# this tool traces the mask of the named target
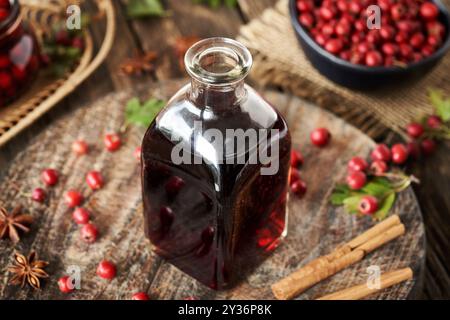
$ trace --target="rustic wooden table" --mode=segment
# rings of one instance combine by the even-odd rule
[[[141,83],[143,79],[132,79],[120,75],[118,67],[124,58],[132,56],[136,51],[154,50],[160,53],[155,72],[149,76],[151,81],[157,82],[162,80],[180,77],[184,75],[178,66],[178,61],[173,51],[173,45],[177,37],[195,35],[201,37],[222,36],[233,37],[237,35],[240,25],[259,14],[266,7],[273,4],[274,0],[240,0],[238,9],[225,8],[211,9],[205,6],[193,6],[190,1],[164,0],[165,6],[172,11],[170,18],[135,21],[126,20],[123,1],[114,1],[117,13],[116,21],[118,28],[115,44],[107,60],[96,73],[69,97],[0,150],[0,168],[6,167],[19,151],[25,147],[33,136],[44,131],[48,124],[62,115],[75,109],[85,103],[95,100],[112,91],[133,87]],[[422,208],[427,238],[427,256],[422,298],[450,298],[450,256],[448,252],[450,245],[450,200],[448,196],[450,191],[450,165],[449,161],[450,145],[441,145],[436,155],[417,165],[412,170],[421,178],[422,184],[415,189]]]

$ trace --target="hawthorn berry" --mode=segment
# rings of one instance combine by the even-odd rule
[[[97,171],[90,171],[86,176],[86,182],[91,189],[93,190],[97,190],[101,188],[102,188],[104,182],[101,173]]]
[[[359,203],[358,208],[359,212],[363,214],[367,214],[367,215],[375,213],[378,209],[378,200],[374,196],[368,195],[363,197],[362,197]]]
[[[150,298],[147,293],[143,292],[138,292],[132,295],[132,300],[150,300]]]
[[[297,196],[299,197],[303,197],[306,194],[307,190],[307,186],[305,182],[299,179],[298,180],[292,183],[291,183],[290,187],[292,192]]]
[[[311,141],[315,146],[322,147],[328,144],[329,140],[330,140],[331,136],[330,132],[325,128],[317,128],[312,131],[310,135],[310,139]]]
[[[46,169],[42,172],[41,176],[42,180],[45,184],[49,186],[53,186],[57,184],[58,180],[58,173],[56,170],[52,169]]]
[[[368,164],[367,161],[360,157],[354,157],[348,162],[348,166],[347,167],[349,172],[356,171],[364,171],[368,168]]]
[[[295,182],[296,182],[301,179],[299,171],[293,167],[291,167],[289,177],[289,184],[291,185]]]
[[[84,225],[83,226],[80,230],[81,237],[83,240],[84,241],[88,243],[94,243],[96,240],[98,236],[98,231],[97,227],[93,224],[92,223],[88,223]]]
[[[297,168],[301,166],[303,164],[304,160],[303,155],[299,152],[301,151],[293,150],[292,149],[291,154],[290,163],[291,167]]]
[[[376,148],[372,151],[371,156],[372,160],[381,160],[387,162],[389,162],[391,159],[391,152],[388,146],[384,144],[380,144],[375,147]]]
[[[367,181],[366,174],[360,171],[356,171],[349,173],[346,179],[347,184],[351,190],[358,190],[364,187]]]
[[[104,138],[104,142],[105,146],[108,151],[113,152],[119,149],[121,145],[121,140],[119,135],[117,134],[106,134]]]
[[[422,125],[418,123],[412,123],[408,124],[406,129],[409,136],[413,138],[418,138],[424,133],[424,129]]]
[[[79,156],[84,155],[88,153],[88,144],[83,140],[75,140],[72,145],[72,149],[75,154]]]
[[[74,222],[80,225],[83,225],[88,223],[90,219],[90,214],[88,210],[80,207],[75,209],[72,215]]]
[[[435,152],[436,148],[436,144],[434,140],[430,139],[425,139],[421,142],[421,146],[420,146],[422,151],[425,155],[429,155]]]
[[[98,276],[104,279],[112,280],[116,275],[116,266],[111,262],[107,260],[104,260],[100,262],[97,268],[96,273]]]
[[[397,164],[401,164],[405,163],[408,158],[408,151],[407,147],[403,144],[394,144],[391,149],[392,157],[392,161]]]
[[[442,124],[442,120],[439,116],[435,115],[432,115],[427,118],[427,123],[428,127],[435,129],[439,128]]]
[[[57,283],[58,283],[59,290],[63,293],[69,293],[73,291],[74,290],[72,282],[70,277],[68,276],[64,276],[60,278],[59,279]]]
[[[375,160],[371,163],[370,168],[372,173],[377,176],[384,174],[388,169],[388,167],[387,163],[381,160]]]
[[[66,205],[70,208],[74,208],[80,205],[83,200],[83,196],[78,191],[74,190],[68,190],[64,196],[65,201]]]
[[[45,201],[46,195],[46,191],[41,188],[35,188],[32,193],[31,197],[33,201],[37,202],[42,203]]]

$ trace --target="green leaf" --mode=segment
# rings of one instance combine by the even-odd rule
[[[209,5],[209,6],[213,8],[217,8],[221,5],[222,1],[227,7],[232,8],[236,6],[237,4],[237,0],[192,0],[194,3],[199,4],[205,3]]]
[[[395,201],[396,197],[396,193],[394,192],[392,192],[385,198],[378,211],[376,213],[375,211],[374,217],[378,220],[382,220],[387,217],[387,216]]]
[[[354,214],[359,212],[358,209],[361,198],[365,195],[354,195],[356,196],[347,197],[343,202],[345,209],[350,213]]]
[[[429,92],[429,98],[434,107],[436,111],[436,114],[445,122],[449,121],[450,119],[450,98],[444,98],[443,94],[440,90],[430,89]]]
[[[126,125],[132,124],[137,125],[143,127],[148,127],[162,108],[165,106],[166,102],[161,100],[155,99],[154,98],[147,100],[142,106],[138,98],[134,98],[129,100],[126,106],[125,114],[126,120]]]
[[[381,178],[377,177],[372,180],[372,181],[368,183],[362,188],[362,192],[372,195],[378,198],[382,198],[393,191],[393,189],[389,181],[385,178]]]
[[[160,17],[165,15],[165,11],[160,1],[161,0],[129,0],[126,9],[128,16],[132,18],[155,17]]]
[[[349,197],[351,192],[348,186],[343,184],[340,184],[336,186],[331,196],[331,203],[334,205],[341,205],[343,204],[345,199]]]

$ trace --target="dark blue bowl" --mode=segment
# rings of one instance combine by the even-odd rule
[[[448,11],[444,5],[438,0],[433,1],[440,9],[439,21],[446,27],[446,39],[442,46],[430,56],[418,62],[409,64],[405,67],[369,67],[361,65],[353,64],[334,55],[328,52],[313,40],[309,33],[298,21],[298,17],[299,13],[296,4],[296,0],[290,0],[289,5],[289,9],[292,23],[299,41],[306,56],[314,67],[323,75],[334,82],[343,86],[355,89],[362,90],[373,89],[382,87],[395,85],[416,80],[423,76],[433,68],[445,54],[450,46],[450,16]]]

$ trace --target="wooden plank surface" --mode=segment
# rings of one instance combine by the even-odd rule
[[[123,124],[125,102],[135,94],[147,99],[149,95],[167,100],[186,80],[146,84],[136,90],[111,94],[94,103],[90,103],[59,117],[40,134],[30,141],[28,146],[17,155],[5,170],[0,189],[1,198],[9,208],[20,203],[25,205],[36,220],[32,229],[14,249],[8,241],[0,241],[0,266],[7,266],[15,249],[24,253],[34,248],[44,260],[50,261],[49,271],[51,278],[44,282],[43,290],[21,289],[6,284],[8,275],[4,273],[0,279],[0,297],[8,299],[127,299],[136,291],[147,291],[154,299],[181,299],[190,295],[205,299],[273,299],[269,285],[315,257],[327,253],[339,244],[352,238],[372,225],[371,219],[354,217],[344,213],[342,208],[336,209],[329,204],[329,196],[334,184],[345,176],[345,163],[355,154],[367,156],[374,143],[359,131],[319,108],[292,97],[271,91],[264,94],[287,117],[295,147],[302,150],[306,158],[302,171],[303,178],[308,182],[308,193],[302,200],[292,196],[289,202],[290,214],[288,236],[274,254],[237,287],[231,290],[219,292],[208,289],[157,256],[151,250],[150,242],[144,237],[139,165],[133,156],[134,150],[140,143],[145,129],[134,128],[123,136],[123,146],[115,153],[107,152],[102,145],[102,138],[106,132],[115,131]],[[421,273],[421,265],[424,253],[423,228],[419,209],[411,190],[400,195],[393,212],[400,215],[407,228],[407,234],[372,254],[362,262],[340,273],[303,294],[300,299],[311,299],[364,281],[368,265],[379,265],[383,272],[409,266],[414,269],[417,278],[386,290],[373,298],[405,299]],[[89,245],[80,240],[79,228],[71,219],[71,210],[65,205],[63,194],[70,189],[79,190],[86,197],[83,205],[93,213],[93,221],[100,229],[100,237],[96,243]],[[17,193],[12,186],[17,183],[22,190],[29,190],[40,184],[40,172],[47,167],[54,167],[62,174],[59,183],[50,190],[50,196],[46,204],[37,204]],[[81,269],[81,288],[68,296],[58,290],[56,281],[72,265]],[[325,149],[314,148],[308,141],[308,134],[315,126],[325,126],[333,133],[333,142]],[[104,281],[94,274],[98,262],[104,258],[116,262],[119,276],[112,281]],[[101,190],[92,193],[83,178],[87,172],[95,169],[103,173],[106,183]],[[71,152],[71,141],[81,136],[90,143],[92,151],[86,156],[78,157]]]
[[[173,39],[172,31],[176,35],[189,35],[194,34],[190,29],[193,24],[198,37],[217,35],[236,36],[239,25],[260,14],[265,6],[272,4],[276,0],[239,0],[239,13],[229,9],[212,10],[202,6],[190,6],[183,1],[183,12],[180,8],[173,11],[177,14],[177,21],[170,22],[160,19],[149,19],[138,23],[139,27],[126,19],[121,1],[114,1],[117,12],[117,26],[118,30],[114,46],[105,64],[90,78],[68,98],[0,150],[0,184],[3,184],[4,173],[18,153],[27,147],[32,139],[39,134],[45,132],[50,124],[56,119],[79,108],[81,104],[100,99],[105,93],[135,86],[144,80],[148,81],[152,76],[144,78],[130,79],[119,74],[118,67],[123,59],[132,55],[137,50],[156,48],[164,57],[170,56],[162,62],[158,61],[156,74],[158,78],[165,79],[181,75],[182,71],[173,66],[177,65],[176,57],[169,51],[170,45],[168,39]],[[441,145],[436,155],[429,160],[418,164],[413,170],[421,177],[422,183],[416,190],[423,210],[428,239],[427,246],[426,280],[424,284],[424,298],[450,298],[450,257],[447,253],[450,246],[450,240],[448,236],[450,229],[449,217],[450,205],[448,201],[450,174],[448,159],[450,144]],[[180,2],[170,1],[164,4],[170,9]],[[168,28],[159,28],[163,23],[169,24]],[[10,192],[3,196],[9,199]],[[201,19],[202,23],[196,23],[196,19]],[[157,39],[153,42],[154,48],[150,45],[153,39]],[[137,33],[138,28],[143,32]]]

